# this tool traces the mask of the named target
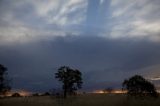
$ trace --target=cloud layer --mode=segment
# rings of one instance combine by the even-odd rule
[[[67,65],[71,67],[76,68],[82,71],[84,79],[84,89],[101,88],[108,87],[106,86],[120,87],[123,80],[128,77],[135,74],[139,74],[143,75],[147,78],[151,78],[156,76],[155,75],[160,75],[154,65],[160,65],[160,45],[156,42],[152,42],[148,40],[138,40],[134,41],[129,39],[121,40],[106,39],[103,37],[99,37],[93,36],[95,37],[73,36],[68,36],[64,37],[57,37],[50,41],[46,40],[42,40],[37,42],[32,42],[24,44],[24,43],[20,45],[0,46],[0,57],[1,58],[0,62],[7,66],[8,66],[10,75],[13,77],[14,87],[22,87],[30,89],[36,88],[41,90],[44,89],[48,89],[52,87],[58,87],[57,82],[54,78],[54,74],[57,70],[59,66]]]
[[[159,28],[160,21],[159,16],[160,18],[159,9],[160,9],[159,4],[160,4],[159,0],[145,0],[141,1],[135,0],[98,0],[100,1],[94,0],[66,0],[68,1],[62,0],[35,0],[37,1],[29,0],[22,0],[24,1],[18,0],[14,1],[10,0],[0,0],[0,12],[1,16],[0,21],[0,33],[1,43],[22,41],[22,42],[35,39],[41,39],[39,38],[45,39],[49,37],[58,36],[64,36],[69,34],[76,35],[80,35],[83,33],[90,35],[95,34],[99,36],[103,36],[111,38],[127,38],[125,37],[134,38],[146,38],[150,39],[154,41],[159,41],[160,27]]]
[[[160,0],[141,0],[143,1],[135,0],[35,0],[37,1],[29,0],[0,0],[0,7],[0,63],[7,66],[11,77],[13,77],[13,88],[21,88],[33,90],[46,90],[50,88],[59,86],[57,82],[54,79],[54,74],[59,66],[64,65],[68,65],[74,68],[79,68],[84,74],[85,83],[84,89],[100,88],[104,88],[108,86],[119,87],[124,79],[134,74],[140,74],[149,79],[157,79],[160,73],[157,71],[160,64],[160,11]],[[154,82],[158,85],[160,82]]]
[[[146,0],[141,1],[135,0],[112,0],[112,4],[111,2],[112,8],[112,16],[115,20],[114,25],[112,29],[111,35],[115,37],[126,37],[126,35],[129,37],[147,37],[152,40],[159,40],[160,30],[160,26],[159,28],[160,22],[160,18],[159,20],[160,15],[158,11],[159,11],[160,7],[158,5],[160,4],[159,0],[152,0],[154,1]]]

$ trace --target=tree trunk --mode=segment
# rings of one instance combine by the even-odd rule
[[[64,83],[64,93],[63,91],[64,95],[64,98],[68,97],[67,96],[67,85],[68,84]]]
[[[67,90],[68,89],[64,88],[64,98],[68,97],[67,96]]]

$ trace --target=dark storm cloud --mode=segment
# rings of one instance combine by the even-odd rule
[[[84,82],[84,89],[91,89],[102,88],[110,86],[116,87],[120,87],[122,81],[129,76],[136,74],[141,74],[147,77],[159,77],[159,71],[157,66],[160,66],[160,36],[159,38],[160,32],[160,11],[160,0],[143,0],[139,1],[135,0],[64,0],[9,0],[0,0],[0,63],[5,65],[9,70],[9,74],[13,79],[13,88],[22,88],[37,91],[47,90],[54,87],[59,87],[59,85],[54,78],[54,74],[59,66],[63,65],[67,65],[80,70],[83,72]]]
[[[20,44],[22,45],[18,45],[0,46],[0,62],[8,67],[10,76],[13,77],[13,84],[15,88],[21,87],[25,89],[29,89],[34,90],[32,89],[44,90],[49,89],[53,87],[58,87],[57,81],[54,78],[54,74],[59,66],[66,65],[80,70],[83,72],[84,82],[84,89],[98,88],[102,88],[107,86],[120,87],[121,83],[124,79],[129,77],[129,76],[137,73],[141,73],[136,70],[142,69],[149,66],[160,64],[160,47],[159,43],[152,42],[148,40],[140,40],[122,39],[116,40],[110,39],[106,39],[102,37],[98,37],[94,36],[90,37],[78,36],[77,37],[73,36],[68,36],[64,37],[57,37],[52,40],[47,41],[43,40],[35,42]]]

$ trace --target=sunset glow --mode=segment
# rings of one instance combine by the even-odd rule
[[[13,90],[15,91],[8,92],[4,95],[7,96],[11,96],[15,93],[21,94],[19,95],[21,96],[31,96],[33,94],[31,92],[24,90]]]
[[[125,90],[121,91],[123,90],[114,90],[110,92],[105,92],[102,90],[96,90],[91,93],[94,93],[98,94],[111,93],[116,94],[127,93],[127,91]]]

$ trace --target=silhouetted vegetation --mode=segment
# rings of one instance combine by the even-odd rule
[[[54,88],[50,90],[49,91],[50,95],[52,96],[63,95],[62,91],[63,92],[60,88]]]
[[[22,96],[18,93],[14,93],[13,95],[12,93],[12,97],[20,97]]]
[[[39,96],[39,94],[38,93],[34,93],[34,94],[31,95],[33,96]]]
[[[114,88],[109,87],[105,89],[102,91],[105,93],[112,93],[113,89]]]
[[[48,92],[44,92],[46,93],[42,94],[42,96],[49,96],[51,94]]]
[[[80,71],[76,69],[75,70],[70,68],[71,67],[64,66],[59,68],[57,73],[55,73],[55,79],[56,77],[59,81],[63,83],[63,86],[62,84],[64,98],[68,97],[67,96],[67,94],[74,94],[74,93],[76,90],[81,88],[82,82],[82,75]]]
[[[11,87],[9,85],[9,80],[7,78],[7,68],[0,64],[0,95],[3,95],[11,89]]]
[[[127,80],[124,80],[123,85],[123,89],[126,89],[128,92],[127,91],[128,95],[135,96],[142,96],[140,97],[144,96],[148,96],[157,97],[158,95],[156,91],[156,89],[154,85],[150,82],[145,79],[141,76],[140,75],[136,75],[132,77]]]

